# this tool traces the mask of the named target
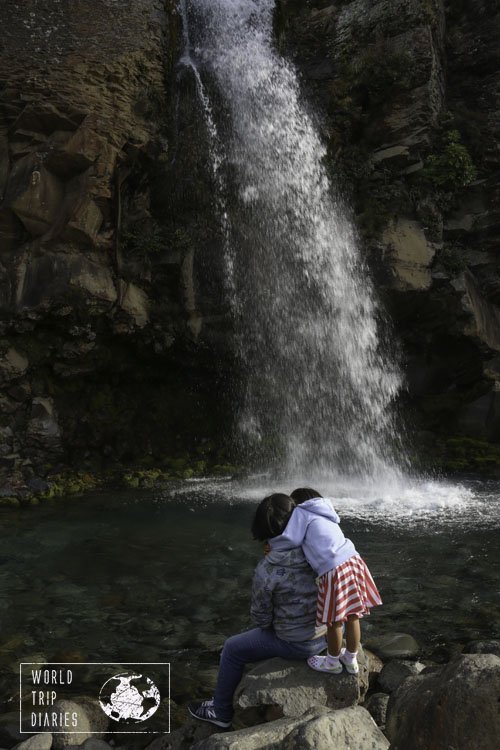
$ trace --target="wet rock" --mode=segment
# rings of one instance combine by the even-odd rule
[[[370,684],[375,680],[377,676],[380,672],[384,665],[382,660],[371,651],[367,648],[363,647],[363,653],[366,657],[368,668]]]
[[[494,640],[490,640],[488,641],[473,641],[468,644],[464,649],[464,654],[493,654],[500,657],[500,641]]]
[[[415,662],[394,660],[384,666],[378,677],[378,684],[383,691],[390,693],[394,691],[407,677],[417,675],[423,670],[425,665],[419,662]]]
[[[419,652],[420,648],[416,640],[411,635],[403,633],[388,633],[378,636],[374,636],[368,639],[365,645],[369,649],[382,659],[391,659],[404,658],[416,656]]]
[[[193,750],[268,750],[273,747],[278,747],[284,750],[346,750],[387,750],[389,743],[366,710],[360,707],[354,707],[331,711],[323,707],[316,707],[307,711],[298,719],[283,719],[235,732],[214,735],[193,745]]]
[[[390,696],[385,693],[374,693],[364,702],[363,706],[370,714],[379,727],[384,727],[386,720],[387,708]]]
[[[28,367],[28,359],[22,354],[11,347],[0,358],[0,383],[5,384],[22,377],[25,373]]]
[[[49,488],[49,483],[42,479],[38,477],[32,477],[25,482],[29,490],[35,493],[42,493],[46,492]]]
[[[256,709],[275,718],[279,716],[296,717],[302,715],[304,711],[314,706],[322,705],[331,708],[342,708],[354,705],[362,701],[368,687],[368,669],[366,657],[360,653],[359,657],[360,671],[359,678],[349,675],[345,671],[339,675],[326,675],[313,670],[304,662],[289,661],[277,658],[264,661],[251,668],[244,676],[235,693],[235,703],[241,710]]]
[[[196,644],[200,647],[210,651],[217,651],[221,650],[224,645],[226,639],[226,635],[215,633],[210,633],[200,632],[196,634]]]
[[[60,732],[54,734],[53,743],[54,750],[63,750],[67,747],[73,745],[81,746],[86,740],[94,738],[101,739],[105,734],[109,723],[108,718],[102,710],[96,699],[85,696],[80,696],[72,700],[57,700],[54,705],[54,710],[69,713],[69,715],[76,713],[78,726],[78,734],[67,732]]]
[[[52,453],[58,453],[61,449],[61,435],[54,409],[54,404],[52,398],[47,398],[37,397],[32,400],[31,416],[28,426],[26,438],[28,443],[31,443],[34,447],[43,449]]]
[[[21,742],[16,745],[15,746],[14,750],[50,750],[53,739],[52,734],[48,733],[43,733],[39,734],[36,734]]]
[[[498,697],[500,693],[500,658],[494,654],[462,655],[438,671],[425,672],[417,676],[408,678],[390,697],[387,713],[386,730],[393,750],[428,750],[432,747],[441,748],[453,747],[457,750],[469,750],[474,747],[483,750],[496,750],[500,733],[500,715],[498,711]]]
[[[35,236],[43,235],[52,227],[60,211],[64,196],[64,187],[60,180],[45,167],[37,155],[30,154],[17,161],[14,165],[8,181],[5,198],[6,205],[13,211],[23,224],[28,232]]]
[[[84,741],[81,745],[76,745],[83,750],[108,750],[111,746],[106,742],[104,740],[93,737],[90,737]]]
[[[432,282],[430,267],[436,251],[429,242],[420,224],[412,219],[400,217],[395,223],[386,229],[383,236],[383,242],[390,249],[392,266],[399,283],[399,288],[423,290],[429,288]]]
[[[26,740],[27,734],[20,734],[19,710],[11,712],[6,712],[0,715],[0,742],[2,746],[10,748],[15,744]],[[19,673],[19,663],[17,666],[17,673]]]

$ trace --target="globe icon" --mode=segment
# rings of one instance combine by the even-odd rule
[[[149,677],[134,673],[128,674],[124,673],[115,675],[107,680],[102,686],[99,695],[99,704],[108,717],[116,721],[130,721],[141,722],[151,717],[156,711],[160,704],[160,692],[154,683]]]

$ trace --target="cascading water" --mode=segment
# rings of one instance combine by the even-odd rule
[[[371,283],[359,254],[355,233],[340,199],[330,183],[323,162],[327,152],[302,101],[294,68],[276,52],[273,43],[273,0],[192,0],[189,10],[195,66],[216,87],[225,109],[218,128],[227,155],[226,173],[232,229],[227,256],[234,289],[234,317],[244,383],[239,424],[249,442],[259,443],[270,462],[279,457],[287,470],[296,473],[320,472],[378,477],[397,472],[393,456],[397,438],[391,408],[402,382],[397,368],[381,349],[377,328],[377,308]]]

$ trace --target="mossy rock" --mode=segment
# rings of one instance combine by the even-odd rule
[[[430,466],[446,473],[463,473],[468,472],[492,476],[497,476],[500,472],[500,445],[464,436],[455,436],[448,439],[436,440],[432,447],[428,447],[422,456],[421,461],[423,466]]]
[[[210,472],[216,476],[231,476],[238,473],[238,469],[235,465],[229,464],[217,464],[212,467],[212,471]]]
[[[0,497],[0,507],[4,506],[7,507],[18,506],[21,504],[20,499],[14,496],[2,496],[4,497]]]

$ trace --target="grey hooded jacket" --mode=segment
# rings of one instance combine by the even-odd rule
[[[326,633],[326,627],[316,627],[317,589],[314,572],[307,562],[300,546],[295,548],[283,551],[273,550],[259,562],[254,574],[252,593],[251,614],[253,621],[260,627],[272,627],[279,638],[292,642],[301,642],[318,638]]]

